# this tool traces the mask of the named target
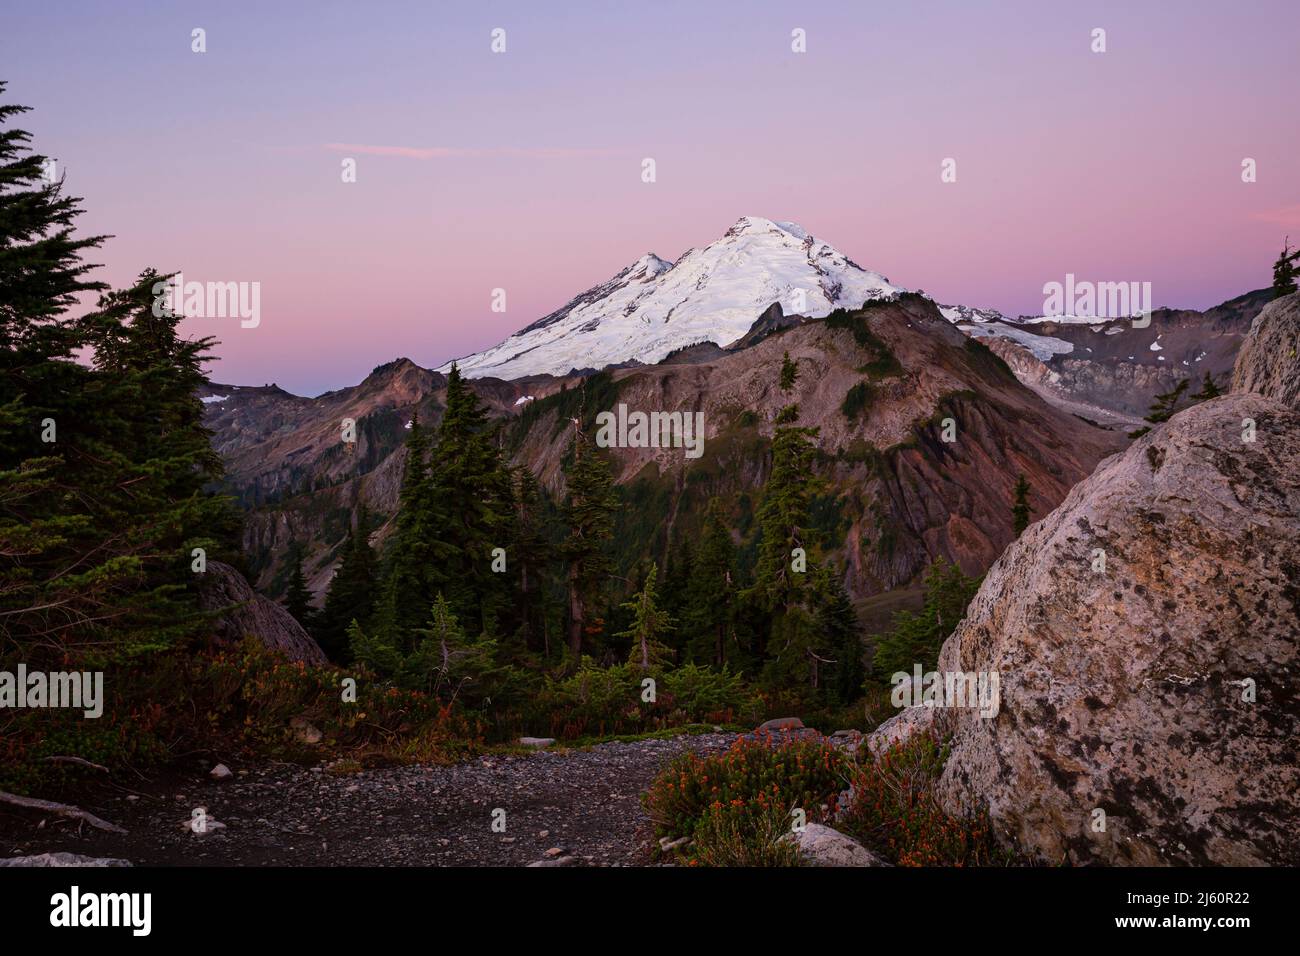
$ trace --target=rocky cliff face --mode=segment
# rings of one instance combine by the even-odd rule
[[[314,664],[327,663],[324,652],[293,617],[280,605],[256,593],[240,573],[222,562],[209,561],[201,584],[200,603],[203,610],[224,612],[213,624],[214,643],[220,646],[234,644],[248,636],[254,637],[269,649],[282,654],[290,660]]]
[[[1029,853],[1047,861],[1153,864],[1297,864],[1300,852],[1293,840],[1300,818],[1300,550],[1300,413],[1294,408],[1296,364],[1269,361],[1264,369],[1251,367],[1263,343],[1294,341],[1294,302],[1283,302],[1263,315],[1238,363],[1235,381],[1255,383],[1265,394],[1236,393],[1189,408],[1104,463],[1046,518],[1033,526],[995,562],[964,620],[942,650],[942,672],[998,672],[1002,709],[990,720],[964,708],[940,711],[940,724],[955,735],[940,794],[950,810],[987,805],[1001,834]]]
[[[1294,293],[1269,304],[1255,319],[1250,334],[1238,357],[1232,378],[1232,390],[1254,392],[1267,395],[1293,407],[1300,407],[1300,293]]]
[[[1156,394],[1168,391],[1185,378],[1198,386],[1206,372],[1225,388],[1239,349],[1250,329],[1252,320],[1271,298],[1271,290],[1256,290],[1204,311],[1156,309],[1148,326],[1136,329],[1131,320],[1099,320],[1095,322],[988,320],[959,322],[959,327],[995,348],[1025,382],[1068,401],[1095,406],[1131,419],[1145,416]]]

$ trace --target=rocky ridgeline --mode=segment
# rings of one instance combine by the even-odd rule
[[[1238,391],[1183,411],[1098,467],[1058,508],[1023,534],[991,568],[963,623],[943,647],[939,671],[999,672],[1002,708],[993,720],[962,709],[904,712],[874,736],[900,738],[935,721],[955,737],[938,791],[948,812],[986,805],[1001,836],[1030,856],[1054,863],[1259,865],[1300,863],[1294,834],[1300,830],[1300,697],[1296,692],[1300,657],[1300,375],[1296,349],[1300,296],[1274,302],[1254,324],[1233,376]]]

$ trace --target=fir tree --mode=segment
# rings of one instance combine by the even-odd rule
[[[453,364],[448,377],[446,406],[428,469],[429,501],[442,511],[438,538],[446,548],[444,588],[448,602],[460,621],[473,622],[473,632],[494,633],[497,617],[509,600],[504,576],[491,570],[491,551],[509,541],[511,519],[510,479],[482,404]]]
[[[345,665],[351,662],[352,649],[348,634],[349,628],[354,621],[364,624],[372,617],[375,604],[375,560],[369,541],[370,528],[367,510],[362,506],[358,509],[355,528],[350,528],[342,548],[341,562],[329,584],[315,634],[318,643],[332,662]]]
[[[670,651],[662,639],[675,629],[675,622],[670,615],[659,607],[656,589],[657,566],[652,563],[640,592],[622,606],[633,613],[633,622],[628,629],[616,636],[631,638],[632,645],[629,661],[636,664],[644,671],[666,663]]]
[[[780,387],[782,391],[789,392],[794,386],[798,377],[798,371],[797,366],[791,359],[787,350],[783,356],[783,360],[780,375]]]
[[[1284,248],[1275,262],[1273,269],[1273,289],[1276,298],[1291,294],[1297,291],[1296,277],[1300,270],[1296,263],[1300,258],[1300,250],[1289,250],[1289,235],[1284,242]]]
[[[1190,384],[1190,379],[1183,379],[1170,391],[1156,395],[1145,420],[1154,424],[1158,424],[1168,421],[1178,410],[1178,405],[1183,398]],[[1129,433],[1129,437],[1137,438],[1151,431],[1150,426],[1145,426]]]
[[[1199,391],[1191,396],[1191,402],[1198,403],[1220,397],[1223,393],[1222,389],[1217,385],[1211,373],[1206,371]]]
[[[610,573],[608,546],[613,536],[613,517],[618,501],[608,463],[594,448],[588,446],[578,425],[570,448],[568,464],[565,470],[567,487],[564,514],[569,533],[560,548],[566,562],[567,616],[568,648],[576,667],[583,651],[585,634],[592,625],[592,610],[597,605]]]
[[[1028,495],[1030,491],[1030,486],[1024,474],[1019,474],[1013,490],[1014,501],[1012,510],[1013,524],[1013,532],[1018,537],[1029,524],[1031,511],[1028,499]]]
[[[816,624],[820,647],[824,648],[830,671],[819,682],[828,698],[841,704],[850,704],[861,694],[865,673],[861,626],[851,600],[839,575],[824,567],[818,571]]]
[[[435,493],[429,478],[429,450],[428,439],[417,412],[413,416],[405,444],[406,457],[393,535],[387,550],[377,620],[374,627],[397,647],[409,652],[416,642],[415,631],[427,622],[428,611],[440,589],[446,584],[447,563],[453,552],[452,546],[444,542],[442,533],[446,520],[442,499]]]
[[[812,468],[816,450],[810,439],[818,433],[816,428],[792,427],[777,429],[774,436],[772,469],[765,486],[763,501],[757,516],[762,535],[755,573],[754,595],[767,610],[772,611],[791,607],[801,601],[807,575],[793,568],[796,548],[802,550],[806,562],[813,545],[807,533],[809,506],[816,483]]]
[[[899,672],[912,673],[915,666],[920,665],[924,673],[934,669],[943,643],[961,620],[970,601],[978,590],[981,579],[966,577],[956,565],[940,558],[931,565],[923,578],[924,596],[921,612],[902,611],[895,614],[889,631],[876,636],[872,669],[877,679],[888,683],[892,674]]]
[[[687,589],[687,608],[684,616],[691,631],[699,637],[690,655],[695,661],[710,661],[720,668],[726,660],[726,638],[731,619],[735,593],[734,580],[735,547],[726,521],[721,500],[715,497],[710,500],[705,516],[692,574]]]
[[[303,550],[300,544],[296,544],[290,550],[289,559],[291,563],[290,577],[287,585],[285,597],[285,607],[298,623],[310,630],[313,622],[314,610],[311,605],[312,594],[307,585],[303,567]]]
[[[527,466],[520,466],[514,472],[514,512],[513,533],[508,550],[513,559],[518,581],[516,613],[526,648],[548,652],[545,622],[545,574],[551,559],[552,548],[547,533],[541,492],[536,478]]]

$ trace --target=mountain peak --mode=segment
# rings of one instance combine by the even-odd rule
[[[789,221],[778,221],[756,216],[743,216],[727,231],[726,236],[735,236],[747,234],[784,233],[799,241],[810,239],[809,233],[799,224]]]
[[[601,368],[631,361],[652,365],[681,348],[709,341],[723,347],[740,340],[764,312],[778,301],[785,312],[820,318],[839,308],[859,308],[867,301],[903,292],[878,273],[868,271],[794,222],[743,215],[720,238],[703,247],[689,249],[674,263],[648,252],[610,280],[585,291],[558,310],[530,324],[495,347],[457,361],[465,376],[512,378],[536,374],[564,375],[574,368]]]

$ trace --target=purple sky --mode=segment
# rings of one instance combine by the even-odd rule
[[[1066,3],[661,2],[656,4],[363,2],[59,2],[0,13],[0,77],[10,82],[6,100],[36,107],[23,121],[87,206],[79,229],[114,234],[99,256],[104,280],[122,285],[148,264],[201,280],[261,282],[261,326],[242,330],[234,319],[191,320],[188,329],[222,339],[216,381],[280,386],[305,395],[358,382],[372,367],[402,354],[428,366],[493,344],[652,250],[667,259],[715,239],[742,214],[796,221],[868,268],[941,299],[1016,313],[1041,311],[1044,282],[1079,279],[1152,281],[1155,304],[1203,308],[1270,282],[1270,266],[1287,232],[1300,240],[1300,122],[1296,121],[1300,3],[1286,2]],[[358,159],[358,182],[341,183],[342,157]],[[509,312],[490,312],[492,288],[507,289]],[[957,183],[939,182],[943,158],[957,159]],[[490,53],[492,28],[507,30],[507,53]],[[207,53],[191,53],[190,29],[206,29]],[[640,160],[656,159],[658,182],[641,183]],[[808,53],[790,52],[793,28],[807,31]],[[1107,53],[1090,52],[1093,28],[1106,29]],[[1258,182],[1241,182],[1244,157],[1258,161]]]

